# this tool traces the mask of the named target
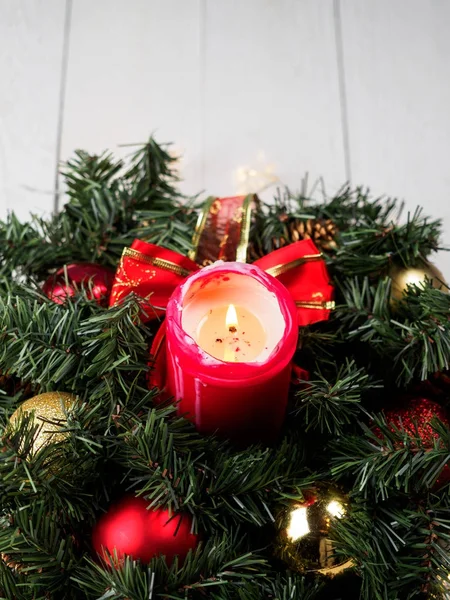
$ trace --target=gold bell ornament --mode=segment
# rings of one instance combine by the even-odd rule
[[[10,417],[10,423],[14,426],[20,418],[22,414],[27,413],[33,414],[33,421],[38,427],[33,440],[32,453],[35,453],[44,446],[50,443],[56,443],[61,441],[65,438],[67,434],[59,430],[66,424],[66,413],[76,400],[76,396],[66,392],[48,392],[33,397],[23,402]]]
[[[333,543],[329,538],[329,533],[332,522],[336,519],[344,519],[347,513],[348,499],[341,491],[328,484],[321,484],[310,492],[306,493],[303,501],[293,502],[279,513],[276,520],[277,532],[275,543],[275,556],[280,559],[292,570],[300,573],[315,572],[332,578],[355,565],[351,559],[344,560],[336,555]]]
[[[389,271],[389,275],[392,280],[391,291],[391,301],[400,301],[407,289],[407,285],[419,285],[425,283],[429,279],[433,288],[448,291],[448,286],[441,271],[437,267],[431,263],[424,261],[413,267],[408,267],[393,265]]]

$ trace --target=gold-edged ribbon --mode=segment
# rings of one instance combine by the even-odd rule
[[[253,194],[225,198],[209,197],[206,201],[203,209],[199,215],[192,240],[192,249],[189,253],[189,258],[201,266],[205,266],[220,259],[228,261],[246,262],[250,231],[252,206],[257,201],[257,197]]]
[[[322,259],[323,257],[322,253],[316,253],[318,254],[306,255],[304,256],[284,264],[279,264],[273,267],[267,268],[266,272],[274,277],[277,277],[290,270],[308,262],[316,261]]]
[[[195,271],[186,269],[178,265],[171,261],[155,257],[148,256],[141,252],[128,247],[123,250],[123,257],[129,257],[156,267],[176,274],[182,277],[186,277]],[[265,269],[266,272],[274,277],[277,277],[288,271],[308,262],[314,261],[322,259],[322,253],[307,255],[285,264],[281,264]],[[298,302],[297,305],[307,308],[318,308],[330,310],[334,309],[334,301],[324,302]]]
[[[296,306],[298,307],[311,309],[324,310],[330,310],[330,311],[335,309],[335,300],[329,301],[296,301]]]
[[[122,257],[129,257],[134,259],[140,262],[144,262],[151,265],[156,267],[173,273],[182,277],[186,277],[190,275],[193,271],[184,268],[178,265],[173,262],[168,260],[155,257],[148,256],[141,252],[131,248],[126,247],[123,252]]]
[[[196,261],[196,256],[198,251],[200,240],[205,228],[207,220],[213,204],[218,198],[211,196],[205,200],[203,210],[199,214],[195,228],[192,240],[192,249],[189,251],[188,256],[191,260]]]
[[[236,252],[236,262],[247,262],[247,255],[249,240],[251,220],[251,216],[252,206],[255,202],[256,196],[252,195],[247,195],[242,206],[242,210],[241,233]]]
[[[224,198],[209,197],[199,216],[193,237],[193,250],[188,257],[136,239],[132,248],[125,248],[117,270],[110,298],[110,306],[115,305],[132,290],[143,297],[152,294],[155,316],[164,312],[173,287],[200,268],[218,260],[246,262],[249,239],[252,207],[257,198],[253,195]],[[257,260],[254,264],[272,276],[278,278],[291,293],[298,309],[298,325],[303,326],[328,318],[329,312],[336,307],[332,298],[333,292],[323,257],[311,239],[300,241],[277,250]],[[150,265],[153,269],[139,268],[139,263]],[[164,276],[164,270],[176,277]]]

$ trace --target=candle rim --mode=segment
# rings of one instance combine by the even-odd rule
[[[184,337],[188,342],[178,347],[177,351],[189,362],[189,357],[195,360],[195,368],[190,369],[188,365],[182,365],[188,373],[202,368],[202,380],[213,382],[219,380],[223,383],[224,371],[228,371],[230,375],[225,384],[226,387],[237,387],[240,381],[252,381],[257,383],[258,379],[266,380],[270,373],[276,374],[287,366],[291,360],[296,348],[298,336],[298,330],[295,304],[288,289],[275,278],[265,272],[257,266],[245,263],[218,261],[193,274],[175,289],[167,306],[166,319],[177,332],[177,336]],[[224,274],[229,273],[237,275],[250,276],[263,286],[269,293],[274,293],[285,324],[284,330],[279,340],[266,359],[262,361],[238,362],[234,363],[221,360],[209,354],[198,345],[194,338],[185,331],[182,326],[182,313],[183,301],[190,288],[198,279],[202,279],[209,274],[214,275],[210,272]]]

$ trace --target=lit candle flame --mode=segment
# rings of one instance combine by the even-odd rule
[[[236,310],[234,305],[230,304],[227,311],[225,319],[226,327],[230,330],[234,328],[235,329],[237,328],[238,324],[238,320]]]
[[[225,325],[229,332],[234,333],[236,332],[238,324],[238,319],[235,307],[233,304],[230,304],[227,311],[225,318]],[[224,349],[224,361],[229,362],[236,362],[236,355],[233,349],[227,344]]]

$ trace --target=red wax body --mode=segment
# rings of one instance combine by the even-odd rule
[[[167,391],[178,401],[179,413],[193,421],[199,431],[208,434],[217,433],[240,444],[271,443],[277,438],[284,420],[291,374],[291,361],[297,344],[298,330],[295,304],[288,290],[278,281],[254,265],[228,262],[224,263],[218,262],[192,275],[176,289],[168,303],[166,319]],[[213,357],[199,347],[193,337],[186,332],[186,315],[201,295],[213,303],[233,301],[236,305],[246,306],[258,316],[267,333],[267,351],[263,357],[254,362],[226,362]]]

